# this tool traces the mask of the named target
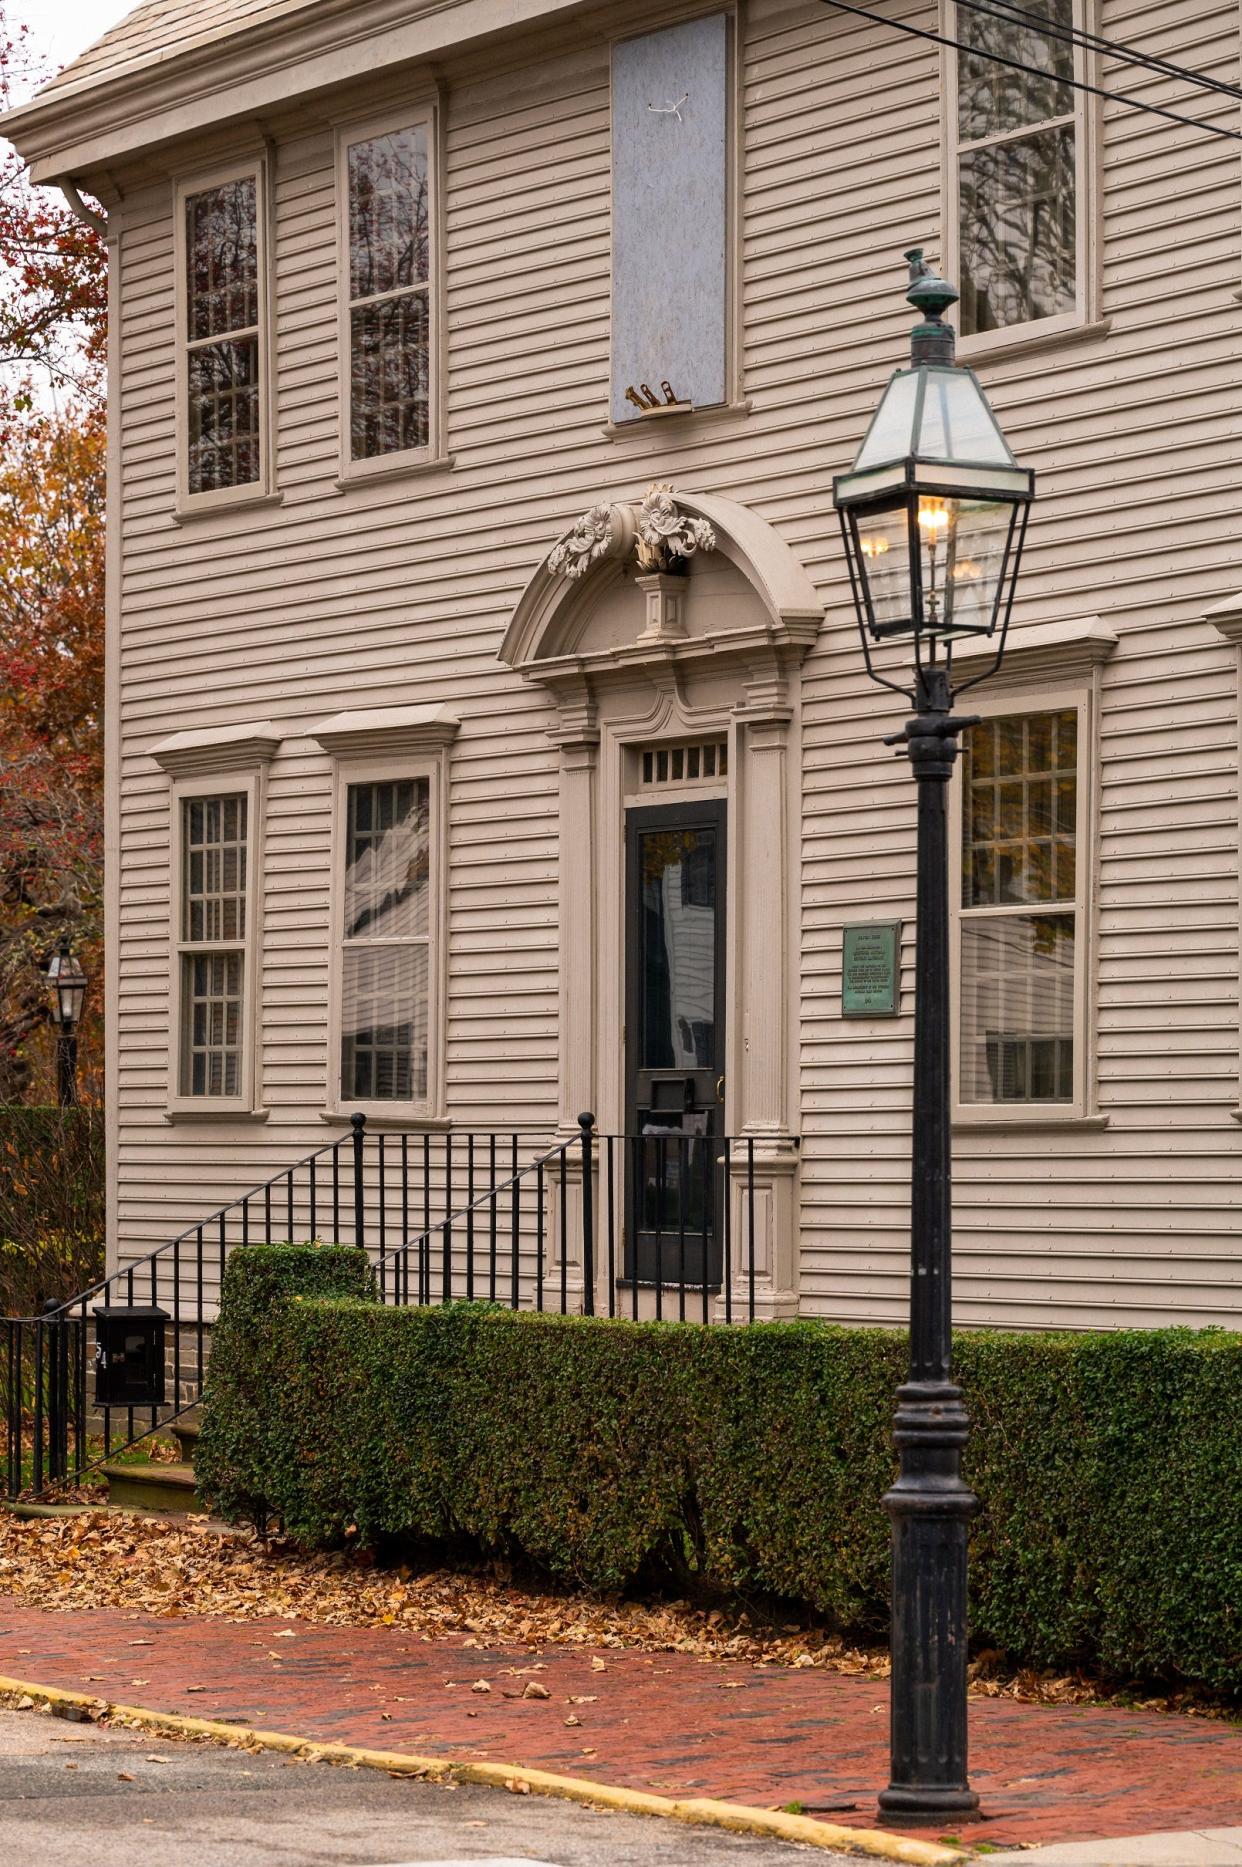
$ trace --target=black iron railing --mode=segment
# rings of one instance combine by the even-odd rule
[[[66,1302],[48,1304],[40,1316],[0,1318],[0,1376],[6,1437],[4,1481],[10,1499],[81,1480],[119,1453],[181,1418],[201,1399],[217,1295],[227,1258],[237,1247],[302,1239],[348,1243],[370,1253],[383,1302],[400,1307],[480,1300],[536,1310],[733,1323],[756,1318],[760,1246],[756,1236],[755,1141],[666,1128],[633,1135],[599,1135],[586,1115],[574,1135],[550,1144],[522,1131],[369,1131],[361,1114],[342,1135]],[[119,1305],[163,1311],[166,1397],[147,1405],[102,1405],[91,1383],[100,1330],[95,1311]]]

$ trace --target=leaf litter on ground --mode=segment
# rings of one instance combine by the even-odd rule
[[[243,1531],[227,1532],[204,1518],[160,1519],[102,1510],[62,1519],[23,1519],[0,1513],[0,1596],[47,1610],[121,1609],[163,1617],[200,1616],[242,1621],[275,1619],[325,1625],[396,1627],[423,1640],[453,1640],[463,1648],[592,1648],[591,1668],[607,1672],[599,1648],[684,1653],[709,1661],[827,1671],[877,1680],[889,1676],[887,1651],[850,1642],[822,1625],[768,1619],[757,1609],[697,1606],[686,1600],[628,1599],[521,1584],[500,1567],[473,1569],[379,1567],[368,1553],[311,1553]],[[1236,1715],[1237,1707],[1198,1689],[1113,1684],[1087,1674],[1013,1667],[999,1651],[979,1653],[970,1666],[971,1694],[1051,1704],[1083,1703],[1119,1697],[1132,1706],[1213,1716]],[[294,1640],[288,1627],[267,1637]]]

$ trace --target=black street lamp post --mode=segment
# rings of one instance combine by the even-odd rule
[[[976,1502],[961,1474],[969,1420],[951,1373],[951,1177],[947,793],[962,731],[975,722],[953,714],[952,644],[963,638],[995,639],[994,673],[1002,658],[1034,479],[1013,457],[974,373],[954,363],[954,329],[942,317],[958,294],[928,270],[918,249],[911,251],[909,301],[923,316],[913,333],[911,366],[893,374],[851,471],[833,482],[867,669],[873,679],[909,699],[915,714],[889,742],[908,758],[918,788],[909,1377],[899,1392],[894,1434],[900,1473],[883,1501],[892,1525],[891,1783],[878,1800],[886,1820],[914,1824],[969,1818],[978,1809],[967,1768],[967,1536]],[[911,686],[876,671],[872,648],[893,639],[913,644]]]
[[[52,1016],[58,1032],[57,1055],[58,1099],[61,1107],[71,1107],[77,1104],[77,1031],[81,1018],[87,984],[86,975],[72,952],[67,938],[62,938],[56,952],[48,963],[46,977],[52,989],[53,1005]]]

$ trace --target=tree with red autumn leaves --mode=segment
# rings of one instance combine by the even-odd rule
[[[0,1103],[48,1094],[50,1000],[42,970],[62,935],[74,942],[97,984],[82,1034],[86,1084],[98,1079],[102,921],[102,724],[104,616],[104,430],[102,368],[106,314],[106,265],[102,242],[53,191],[33,189],[15,150],[0,155]],[[35,77],[24,30],[11,30],[0,1],[0,109]]]

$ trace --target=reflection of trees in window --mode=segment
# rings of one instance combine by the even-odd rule
[[[1076,133],[1073,91],[1068,81],[1075,76],[1073,48],[1036,25],[1020,25],[962,8],[957,14],[957,37],[980,52],[996,53],[1035,68],[1030,72],[1016,71],[966,50],[958,54],[958,154],[962,334],[992,330],[1072,311],[1076,302]],[[1073,0],[1035,0],[1031,8],[1059,27],[1073,25]]]
[[[426,446],[429,439],[429,224],[427,138],[425,127],[419,126],[351,144],[347,154],[349,215],[351,458],[364,459]]]
[[[259,260],[256,176],[250,175],[188,197],[185,206],[187,293],[188,491],[198,494],[252,483],[260,478]]]

